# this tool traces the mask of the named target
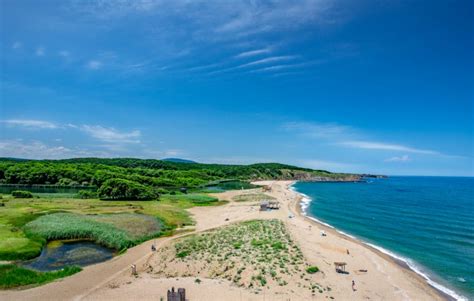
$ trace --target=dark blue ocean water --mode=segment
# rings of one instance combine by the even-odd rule
[[[393,177],[386,179],[369,179],[367,183],[312,183],[298,182],[293,186],[297,191],[306,195],[312,200],[306,210],[307,214],[314,217],[366,242],[383,248],[407,260],[410,265],[433,281],[434,285],[446,291],[451,290],[460,295],[474,300],[474,178],[448,177]]]

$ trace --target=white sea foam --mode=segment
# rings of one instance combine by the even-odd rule
[[[349,234],[339,230],[328,224],[314,217],[307,215],[307,210],[310,204],[313,200],[308,196],[298,191],[291,185],[290,190],[302,196],[302,199],[300,203],[301,209],[303,213],[306,217],[335,230],[339,233],[346,236],[358,241],[375,249],[389,256],[406,264],[410,269],[424,278],[428,284],[440,291],[456,300],[463,301],[468,301],[468,298],[462,296],[450,289],[438,283],[433,280],[416,265],[411,259],[405,258],[390,251],[379,246],[369,243],[363,241]]]

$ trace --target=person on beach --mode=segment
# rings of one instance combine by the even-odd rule
[[[356,291],[355,285],[355,281],[353,279],[352,282],[352,290],[355,291]]]
[[[136,266],[137,265],[133,264],[131,266],[131,273],[133,276],[137,276],[137,271]]]
[[[152,252],[155,252],[156,250],[156,248],[154,244],[152,244],[151,249]]]

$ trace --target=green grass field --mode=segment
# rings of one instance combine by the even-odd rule
[[[16,199],[4,194],[0,202],[5,205],[0,206],[0,260],[19,260],[31,258],[40,254],[42,247],[47,240],[77,238],[90,238],[104,245],[118,249],[127,248],[144,240],[164,234],[166,230],[171,230],[194,223],[185,209],[195,206],[206,206],[223,204],[215,198],[200,194],[180,194],[176,195],[163,195],[159,201],[105,201],[94,199],[60,198],[55,197],[24,199]]]

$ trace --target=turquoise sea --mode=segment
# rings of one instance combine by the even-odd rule
[[[367,179],[367,183],[315,183],[299,182],[294,185],[295,190],[306,196],[302,206],[307,215],[317,219],[334,227],[340,231],[355,237],[378,248],[383,251],[404,261],[413,269],[424,276],[430,284],[434,286],[457,299],[474,299],[474,178],[460,177],[391,177],[387,179]]]

